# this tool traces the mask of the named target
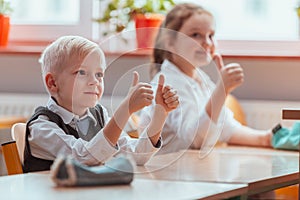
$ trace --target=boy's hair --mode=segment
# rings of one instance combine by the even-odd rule
[[[152,57],[152,65],[150,69],[150,74],[152,77],[157,73],[160,71],[161,65],[163,63],[164,59],[171,59],[171,52],[167,51],[164,46],[165,38],[168,34],[169,37],[176,39],[177,33],[181,28],[184,23],[193,15],[197,13],[199,14],[203,14],[204,13],[213,16],[209,11],[198,5],[191,3],[183,3],[177,5],[170,11],[168,13],[166,17],[160,27],[160,29],[156,37]]]
[[[78,36],[62,36],[48,46],[46,48],[43,52],[40,59],[43,80],[48,72],[56,73],[60,72],[67,67],[70,67],[76,65],[80,65],[88,55],[94,51],[99,51],[101,58],[101,65],[105,70],[105,60],[103,52],[97,44],[85,38]]]

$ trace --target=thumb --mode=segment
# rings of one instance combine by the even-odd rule
[[[132,85],[132,87],[138,84],[139,80],[139,76],[138,72],[134,71],[133,74],[133,79],[131,87]]]
[[[161,74],[159,77],[157,91],[157,92],[161,91],[160,92],[163,90],[165,79],[164,75]]]
[[[224,64],[222,57],[220,54],[214,54],[213,57],[213,59],[217,66],[219,70],[223,68]]]

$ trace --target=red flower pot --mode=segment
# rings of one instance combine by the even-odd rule
[[[0,46],[6,46],[8,43],[9,32],[10,26],[10,19],[9,17],[4,15],[0,15]]]
[[[162,22],[164,18],[164,15],[158,14],[149,14],[145,15],[139,14],[135,16],[135,26],[136,30],[137,46],[139,48],[152,48],[154,45],[154,41],[157,33]]]

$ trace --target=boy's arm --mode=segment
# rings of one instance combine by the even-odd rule
[[[123,129],[125,126],[131,114],[141,109],[146,106],[150,105],[152,101],[153,97],[153,93],[151,85],[146,83],[139,83],[139,76],[137,72],[134,72],[134,76],[132,85],[127,96],[115,112],[113,116],[110,120],[105,127],[103,131],[106,138],[110,141],[112,145],[116,145],[118,141]]]
[[[173,90],[170,86],[164,86],[164,76],[160,75],[157,89],[155,99],[156,105],[155,103],[152,119],[148,127],[148,131],[147,132],[150,139],[153,145],[156,146],[157,143],[161,135],[161,132],[169,112],[176,108],[179,104],[177,92]]]

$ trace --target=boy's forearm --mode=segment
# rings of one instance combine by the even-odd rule
[[[155,105],[153,114],[152,119],[148,127],[148,136],[154,146],[156,145],[161,135],[161,132],[163,128],[165,122],[168,115],[168,114],[165,109],[161,106],[159,105]]]
[[[110,121],[108,122],[103,131],[106,138],[114,145],[116,145],[121,133],[127,122],[130,116],[129,110],[126,101],[125,101],[121,103],[121,104],[115,112],[112,117]]]

